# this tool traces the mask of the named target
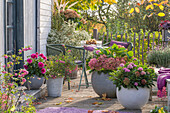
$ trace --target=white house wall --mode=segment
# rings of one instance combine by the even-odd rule
[[[25,58],[32,53],[36,52],[36,1],[34,0],[24,0],[24,46],[32,46],[33,50],[29,51],[24,53]]]
[[[50,32],[51,26],[51,4],[52,4],[51,0],[40,0],[40,52],[44,54],[46,54],[46,48],[48,33]]]
[[[2,0],[0,0],[0,62],[4,63],[2,62],[4,62],[4,58],[2,56],[4,53],[4,17],[3,19],[4,15],[4,1]]]

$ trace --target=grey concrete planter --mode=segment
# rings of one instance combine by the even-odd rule
[[[96,93],[101,97],[103,96],[101,95],[106,93],[106,96],[109,98],[115,98],[116,96],[116,84],[115,86],[111,80],[109,80],[108,76],[109,78],[109,74],[103,74],[105,73],[98,74],[98,72],[93,72],[91,79],[92,85],[93,88]]]
[[[38,89],[43,85],[44,81],[44,77],[41,78],[35,75],[32,77],[28,80],[27,80],[25,84],[24,84],[27,89],[30,90],[37,90]]]
[[[53,97],[60,97],[62,92],[63,84],[63,78],[58,78],[52,79],[54,78],[48,78],[47,82],[47,86],[48,96]]]

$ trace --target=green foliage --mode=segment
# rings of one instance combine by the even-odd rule
[[[64,75],[68,73],[73,73],[71,72],[77,69],[76,63],[75,65],[74,61],[74,57],[70,54],[71,50],[69,50],[65,52],[65,55],[63,55],[63,53],[60,54],[56,56],[50,56],[48,59],[50,60],[46,61],[48,71],[47,73],[48,77],[54,78],[66,76]]]
[[[91,39],[90,35],[85,31],[84,30],[82,31],[77,31],[75,30],[77,25],[76,23],[70,22],[66,23],[68,22],[64,22],[62,25],[62,27],[59,31],[56,29],[51,29],[51,33],[50,31],[49,36],[47,40],[48,44],[64,44],[74,46],[80,46],[81,43],[79,43],[83,40],[87,40]]]
[[[158,47],[149,52],[148,57],[147,55],[147,60],[150,65],[155,65],[159,67],[164,67],[168,68],[170,65],[170,47],[169,46],[165,48],[164,47],[160,48],[162,47]]]
[[[118,66],[118,70],[117,70],[109,74],[112,75],[110,78],[116,86],[117,87],[118,87],[120,91],[121,87],[122,85],[125,88],[134,88],[138,89],[138,87],[144,87],[151,88],[153,84],[153,81],[156,81],[156,75],[153,68],[149,67],[148,65],[144,65],[140,64],[138,66],[138,62],[134,57],[134,61],[133,62],[129,62],[124,65],[122,63],[119,68]]]

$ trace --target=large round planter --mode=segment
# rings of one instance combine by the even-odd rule
[[[117,92],[116,91],[118,101],[119,101],[121,105],[125,107],[127,109],[141,109],[141,107],[143,107],[148,101],[150,93],[150,89],[148,88],[141,88],[140,86],[138,90],[134,88],[130,89],[129,89],[122,87],[121,86],[121,91],[120,89],[119,91],[117,87]]]
[[[29,90],[37,90],[38,89],[43,85],[44,81],[44,77],[41,78],[35,75],[33,77],[29,77],[31,78],[27,80],[25,84],[25,87]]]
[[[111,80],[109,80],[108,76],[109,78],[109,74],[103,74],[105,73],[98,74],[98,72],[93,72],[91,79],[92,85],[93,88],[96,93],[101,97],[102,97],[102,94],[107,94],[105,95],[109,98],[115,98],[116,96],[116,84],[115,86]]]
[[[53,97],[60,97],[62,92],[63,84],[63,78],[58,78],[52,79],[54,78],[48,78],[47,82],[47,86],[48,96]]]

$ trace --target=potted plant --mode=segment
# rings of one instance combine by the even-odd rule
[[[95,92],[101,97],[102,97],[102,94],[106,94],[107,97],[112,98],[116,97],[116,87],[108,77],[110,76],[109,73],[110,72],[114,71],[112,70],[117,70],[117,68],[121,63],[125,64],[127,60],[128,61],[133,55],[133,52],[131,51],[128,52],[127,49],[119,45],[113,44],[114,45],[108,48],[106,48],[100,49],[95,51],[95,55],[94,53],[95,58],[92,58],[89,63],[88,63],[92,73],[91,82],[92,82],[92,86]]]
[[[147,56],[147,62],[151,65],[156,65],[158,67],[163,67],[168,68],[169,67],[170,69],[170,48],[168,45],[167,47],[163,48],[165,47],[158,47],[149,52]]]
[[[144,65],[140,64],[138,65],[137,61],[133,61],[135,62],[129,62],[124,65],[125,64],[120,64],[120,66],[117,71],[111,73],[109,74],[113,76],[110,78],[116,86],[117,88],[117,98],[121,105],[128,109],[139,109],[145,105],[148,101],[150,94],[150,88],[154,85],[153,83],[154,79],[156,82],[156,75],[153,68],[148,66],[149,65]]]
[[[35,53],[30,55],[26,61],[26,65],[25,63],[24,67],[29,73],[24,77],[27,79],[27,83],[26,81],[25,85],[29,91],[30,90],[39,89],[42,85],[44,81],[44,77],[47,78],[46,75],[46,70],[47,68],[45,62],[47,59],[47,57],[42,54]]]
[[[65,75],[69,80],[69,76],[68,75],[77,69],[77,67],[71,55],[70,54],[70,50],[66,51],[65,55],[62,54],[62,53],[57,56],[50,56],[48,61],[46,61],[47,67],[47,78],[48,76],[47,84],[48,96],[55,97],[60,97],[61,95],[63,84],[63,79]]]
[[[159,29],[162,30],[162,36],[164,39],[164,41],[170,41],[170,21],[168,20],[164,20],[166,21],[161,21],[161,23],[159,25]]]

